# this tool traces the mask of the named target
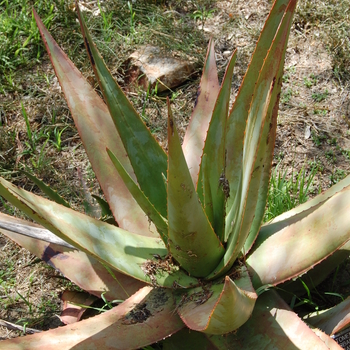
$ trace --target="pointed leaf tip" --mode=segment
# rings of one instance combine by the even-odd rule
[[[168,102],[168,177],[167,181],[168,191],[168,241],[171,254],[190,275],[198,277],[204,277],[210,273],[215,267],[224,253],[224,248],[212,228],[199,201],[181,146],[180,141],[170,107]]]

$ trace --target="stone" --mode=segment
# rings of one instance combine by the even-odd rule
[[[148,45],[140,48],[129,56],[126,62],[125,82],[129,87],[136,86],[141,86],[146,92],[150,85],[150,91],[156,88],[157,93],[177,87],[187,80],[195,70],[194,62],[178,58],[165,53],[165,52],[158,47]]]

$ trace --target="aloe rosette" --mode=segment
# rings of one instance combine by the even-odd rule
[[[284,60],[296,0],[276,0],[260,36],[251,61],[232,108],[228,109],[236,53],[232,56],[220,85],[218,80],[213,40],[209,45],[197,100],[182,146],[168,101],[168,149],[167,154],[156,141],[111,75],[92,40],[78,6],[78,13],[85,45],[105,102],[98,95],[52,38],[35,12],[34,16],[89,158],[116,224],[110,224],[70,209],[69,204],[37,179],[32,177],[52,200],[45,199],[19,188],[0,178],[0,195],[25,213],[40,225],[0,214],[0,231],[57,269],[88,293],[111,300],[125,300],[109,311],[88,319],[45,332],[1,342],[2,349],[136,349],[162,340],[164,349],[188,348],[215,349],[246,348],[322,349],[339,347],[329,336],[334,330],[334,312],[309,319],[311,323],[324,330],[327,334],[306,324],[291,310],[273,287],[281,283],[284,289],[298,293],[297,277],[301,275],[320,281],[347,256],[350,236],[350,177],[344,180],[321,195],[261,227],[268,189],[273,155]],[[336,313],[343,316],[347,306],[339,305]],[[341,323],[343,329],[347,324],[345,315]]]

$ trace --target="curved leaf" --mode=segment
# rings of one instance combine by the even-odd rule
[[[247,262],[248,267],[252,274],[253,287],[257,288],[263,285],[276,285],[285,281],[296,277],[304,273],[323,260],[344,245],[350,238],[350,219],[349,215],[350,205],[350,185],[345,188],[330,198],[296,215],[280,221],[263,226],[261,229],[253,250],[249,255]],[[268,263],[265,261],[268,256]]]
[[[212,286],[196,288],[192,289],[186,296],[186,298],[182,297],[178,306],[178,312],[181,318],[188,328],[210,334],[225,334],[234,331],[247,321],[250,317],[254,307],[257,296],[252,286],[247,270],[243,268],[239,270],[239,276],[234,282],[226,275],[224,284],[217,284]]]
[[[350,322],[350,297],[330,309],[321,311],[311,315],[304,317],[304,319],[306,322],[330,335],[333,335],[341,331],[349,326]]]
[[[168,223],[169,227],[168,240],[169,249],[172,255],[190,275],[203,277],[210,273],[216,266],[224,254],[224,248],[213,230],[207,218],[196,193],[182,150],[179,137],[173,119],[168,100],[168,108],[169,112],[168,123]]]
[[[235,332],[224,336],[208,336],[211,342],[220,349],[244,349],[248,350],[265,349],[276,349],[291,350],[302,349],[306,350],[313,349],[327,349],[342,350],[334,340],[324,334],[322,340],[294,313],[274,291],[269,291],[258,297],[252,316],[246,323]]]
[[[61,299],[63,303],[62,311],[59,318],[65,324],[71,324],[80,321],[84,314],[92,304],[99,299],[89,294],[84,292],[70,291],[66,291],[62,293]]]
[[[0,343],[2,349],[11,350],[38,350],[36,349],[55,350],[58,348],[62,350],[74,349],[75,350],[98,349],[114,349],[123,350],[136,349],[151,344],[164,338],[180,330],[184,326],[177,314],[173,312],[174,305],[171,292],[163,289],[153,289],[150,287],[144,287],[123,303],[117,306],[111,310],[94,317],[69,325],[33,335],[3,341]]]
[[[190,277],[176,266],[157,267],[158,265],[153,266],[151,273],[145,273],[146,269],[154,255],[166,256],[168,252],[160,238],[147,237],[138,235],[100,221],[75,211],[16,187],[0,177],[0,195],[27,214],[31,218],[45,227],[59,237],[110,267],[142,281],[172,288],[174,283],[185,288],[199,283],[196,279]]]
[[[131,163],[140,187],[153,205],[162,216],[166,218],[166,188],[163,181],[163,176],[166,176],[167,164],[167,156],[130,103],[106,66],[91,38],[88,32],[78,4],[77,10],[85,45],[94,71],[102,92],[104,96],[112,118],[117,129]],[[112,150],[114,154],[119,155],[124,153],[116,153]]]
[[[73,118],[80,135],[93,169],[112,211],[114,216],[120,227],[132,232],[150,236],[158,236],[154,227],[150,226],[147,217],[139,207],[125,186],[105,151],[107,146],[113,153],[122,155],[121,162],[132,177],[133,170],[122,143],[105,104],[79,71],[60,48],[46,29],[34,9],[34,16],[58,79],[64,93]]]
[[[322,193],[302,204],[278,216],[269,222],[267,225],[281,221],[286,221],[286,219],[290,218],[317,205],[322,203],[326,200],[330,198],[335,194],[339,192],[350,185],[350,176],[346,177]],[[282,222],[282,226],[284,225]]]
[[[290,302],[294,295],[300,296],[305,294],[305,284],[310,290],[313,289],[321,283],[342,263],[349,258],[350,254],[350,240],[341,247],[341,248],[337,250],[331,255],[308,271],[299,278],[295,280],[286,281],[278,286],[279,287],[278,292],[283,298],[286,302]]]
[[[207,54],[199,89],[198,90],[194,109],[188,126],[184,138],[182,147],[191,176],[194,185],[196,185],[198,180],[200,162],[210,121],[215,105],[220,88],[216,65],[214,45],[214,41],[212,38],[209,43]]]
[[[125,299],[146,285],[145,283],[112,269],[106,269],[98,260],[75,248],[68,248],[59,244],[48,243],[41,240],[25,236],[21,233],[16,233],[13,231],[8,231],[0,228],[0,232],[44,261],[57,270],[81,288],[89,293],[99,297],[104,293],[107,300],[121,299]],[[38,228],[43,229],[32,223],[5,215],[0,213],[0,223],[5,222],[12,224],[19,224],[29,230]]]

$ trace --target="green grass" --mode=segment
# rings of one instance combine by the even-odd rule
[[[25,0],[1,0],[0,5],[0,76],[4,75],[5,79],[10,83],[11,72],[19,67],[31,65],[37,63],[44,53],[44,49],[40,35],[31,10],[33,6],[36,9],[46,26],[50,29],[57,30],[57,23],[66,22],[67,26],[71,24],[71,20],[69,20],[69,9],[67,6],[67,1],[61,0],[53,2],[48,0],[27,1]]]
[[[307,201],[310,195],[314,193],[313,182],[314,177],[317,172],[317,167],[313,165],[308,172],[304,167],[297,173],[292,172],[291,176],[287,176],[287,170],[282,170],[278,165],[273,171],[271,176],[267,202],[267,208],[265,212],[264,221],[266,222],[287,211]]]

